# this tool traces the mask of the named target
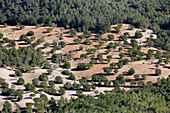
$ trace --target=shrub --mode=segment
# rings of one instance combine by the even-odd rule
[[[65,93],[65,89],[61,87],[60,88],[58,91],[60,95],[64,95]]]
[[[40,81],[47,81],[48,80],[48,76],[47,75],[43,73],[44,74],[42,74],[38,77]]]
[[[156,69],[155,71],[155,75],[159,76],[160,74],[161,76],[161,69]]]
[[[110,41],[114,40],[114,35],[110,34],[106,36],[109,38],[109,42]]]
[[[135,80],[138,80],[139,79],[139,75],[137,74],[135,75],[134,76]]]
[[[78,70],[82,70],[86,69],[86,65],[87,66],[85,63],[81,63],[79,64],[78,64],[77,68]]]
[[[27,34],[27,36],[33,36],[34,34],[34,32],[33,31],[29,31]]]
[[[132,68],[130,68],[128,72],[129,75],[133,75],[135,72],[136,71]]]
[[[52,30],[52,28],[47,28],[47,33],[50,33]]]
[[[66,61],[63,65],[64,68],[69,69],[71,67],[70,63]]]
[[[0,39],[4,38],[3,37],[3,34],[1,32],[0,34]]]
[[[118,69],[114,69],[114,73],[118,73],[120,71]]]
[[[70,71],[69,70],[65,70],[61,72],[63,73],[61,74],[66,75],[70,75]]]
[[[66,83],[65,85],[64,83],[64,87],[67,91],[68,90],[72,88],[71,83],[67,82]]]
[[[23,85],[25,82],[23,78],[19,78],[17,81],[17,85]]]
[[[20,70],[16,70],[15,73],[15,75],[20,76],[22,76],[23,75],[21,71]]]
[[[54,82],[57,84],[63,84],[63,80],[61,76],[56,76]]]
[[[142,38],[143,36],[143,34],[141,32],[137,31],[135,33],[135,37],[138,38]]]
[[[112,71],[112,69],[110,68],[104,68],[104,72],[109,73],[113,72]]]
[[[28,83],[24,85],[25,89],[25,90],[30,91],[35,91],[35,86],[32,84]]]
[[[72,72],[69,77],[70,80],[75,80],[76,79],[74,74]]]

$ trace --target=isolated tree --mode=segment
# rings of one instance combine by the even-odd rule
[[[34,78],[32,81],[32,83],[34,86],[38,86],[39,84],[39,79],[38,78]]]
[[[130,83],[131,87],[132,86],[136,85],[136,81],[135,80],[131,80]]]
[[[54,88],[55,87],[55,83],[53,81],[49,81],[49,84],[51,88]]]
[[[122,47],[119,47],[119,48],[120,53],[123,49]]]
[[[34,32],[33,31],[29,31],[27,34],[27,36],[33,36],[34,34]]]
[[[79,65],[78,63],[77,69],[82,70],[86,69],[86,66],[88,66],[84,63],[80,63]]]
[[[91,39],[87,39],[82,43],[89,45],[91,45],[93,43],[89,40]]]
[[[109,42],[110,41],[114,40],[114,35],[110,34],[106,36],[109,38]]]
[[[43,46],[46,48],[50,46],[50,43],[45,43]]]
[[[7,101],[6,100],[3,104],[3,107],[2,112],[5,113],[12,113],[12,105]]]
[[[115,27],[116,34],[117,33],[121,32],[120,31],[120,28],[119,27]]]
[[[86,91],[90,91],[91,87],[91,85],[87,83],[83,85],[83,90]]]
[[[19,78],[17,81],[17,85],[23,85],[25,82],[23,78]]]
[[[119,86],[119,81],[118,80],[114,80],[113,83],[115,86]]]
[[[76,78],[74,74],[72,72],[69,77],[70,80],[75,80]]]
[[[92,77],[92,81],[97,82],[101,79],[100,78],[99,75],[94,74]]]
[[[119,54],[120,58],[121,59],[126,56],[123,54],[125,53],[121,53]]]
[[[40,77],[38,77],[40,81],[47,81],[48,79],[48,78],[47,74],[43,74],[45,73],[42,74],[38,76]]]
[[[139,75],[137,74],[135,75],[134,76],[135,80],[138,80],[139,79]]]
[[[161,76],[161,69],[155,69],[155,75],[159,76],[160,74]]]
[[[146,78],[148,75],[147,74],[143,74],[142,77],[142,79],[146,80]]]
[[[104,72],[108,73],[108,74],[112,72],[112,69],[110,68],[104,68]]]
[[[0,34],[0,39],[4,38],[3,37],[3,34],[1,32]]]
[[[137,31],[135,33],[135,37],[138,38],[142,38],[143,36],[143,34],[141,32]]]
[[[116,66],[116,62],[115,64],[114,62],[110,64],[110,67],[113,68]]]
[[[48,33],[52,32],[52,28],[47,28],[47,33]]]
[[[62,41],[60,42],[59,43],[59,47],[60,45],[62,49],[63,48],[66,46],[66,42]]]
[[[57,84],[62,84],[63,82],[63,78],[62,80],[61,76],[56,76],[54,82]]]
[[[73,41],[78,44],[82,43],[81,42],[81,40],[79,39],[74,39]]]
[[[15,73],[15,75],[20,76],[22,76],[23,75],[21,71],[20,70],[16,70]]]
[[[73,88],[76,89],[80,89],[81,86],[82,85],[75,82],[73,84]]]
[[[71,66],[70,62],[68,62],[66,61],[63,65],[64,68],[69,69]]]
[[[122,68],[123,66],[123,64],[121,63],[119,63],[117,64],[118,68]]]
[[[70,82],[66,82],[64,85],[64,87],[66,90],[70,90],[72,87]]]
[[[70,34],[72,37],[75,36],[77,36],[77,31],[75,29],[71,29]]]
[[[120,71],[118,69],[114,69],[114,73],[118,73]]]
[[[24,85],[26,91],[35,91],[35,86],[32,84],[28,83]]]
[[[132,68],[130,68],[128,72],[129,75],[133,75],[135,72],[136,71]]]
[[[61,87],[60,88],[58,91],[60,95],[64,95],[65,93],[65,89]]]
[[[140,80],[141,81],[138,81],[137,85],[138,83],[138,86],[144,87],[145,85],[144,81]]]

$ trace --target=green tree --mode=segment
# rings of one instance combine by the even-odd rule
[[[6,101],[3,103],[3,107],[2,112],[7,113],[12,113],[12,105],[7,101]]]
[[[104,68],[104,72],[109,73],[113,72],[112,71],[112,69],[110,68]]]
[[[20,70],[16,70],[15,73],[15,75],[20,76],[22,76],[23,75],[21,71]]]
[[[70,34],[72,37],[75,36],[77,36],[77,31],[75,29],[71,29]]]
[[[43,74],[45,73],[42,74],[38,76],[40,77],[38,77],[40,81],[47,81],[48,79],[48,78],[47,74]]]
[[[136,71],[132,68],[130,68],[128,72],[129,75],[133,75],[135,72]]]
[[[65,89],[61,87],[60,88],[58,91],[60,95],[64,95],[65,93]]]
[[[155,69],[155,75],[159,76],[160,74],[161,76],[161,69]]]
[[[18,86],[19,85],[23,85],[25,82],[23,78],[19,78],[17,81]]]
[[[56,76],[55,79],[54,83],[55,82],[57,84],[62,84],[63,82],[63,78],[62,80],[61,76]]]
[[[143,36],[143,34],[141,32],[137,31],[135,33],[135,37],[138,38],[142,38]]]
[[[67,90],[70,90],[72,88],[71,83],[67,82],[64,84],[64,88]]]

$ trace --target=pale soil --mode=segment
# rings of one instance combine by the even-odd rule
[[[48,27],[41,27],[37,29],[33,26],[27,26],[22,30],[17,30],[13,32],[12,28],[17,28],[14,26],[9,26],[5,28],[0,28],[0,32],[3,32],[5,36],[3,37],[7,37],[10,39],[14,40],[18,40],[20,35],[25,34],[29,31],[34,31],[36,39],[40,38],[44,36],[45,42],[47,42],[52,43],[54,39],[58,39],[58,35],[57,31],[60,29],[55,27],[51,33],[43,33]],[[126,71],[127,72],[131,67],[135,69],[136,73],[134,74],[148,74],[152,76],[148,76],[145,82],[149,81],[156,82],[157,78],[157,76],[153,76],[150,74],[154,74],[155,66],[155,64],[151,64],[151,61],[139,61],[137,62],[133,62],[126,65],[125,64],[123,68],[121,68],[117,74],[110,75],[106,75],[109,80],[114,80],[118,74],[121,74]],[[102,68],[109,67],[109,65],[106,61],[102,64],[99,63],[99,62],[89,69],[84,71],[72,71],[75,75],[77,79],[76,81],[68,80],[68,76],[63,75],[61,74],[62,68],[58,68],[52,71],[54,72],[50,75],[48,75],[49,79],[49,81],[55,79],[55,76],[61,76],[63,79],[64,83],[68,82],[72,83],[75,82],[83,76],[89,76],[89,79],[93,74],[98,73],[104,73]],[[77,53],[73,55],[73,58],[80,58],[81,53],[82,54],[86,54],[86,49],[89,47],[95,47],[92,45],[97,45],[99,43],[98,42],[91,40],[93,44],[91,45],[76,44],[75,45],[73,40],[78,37],[69,37],[69,34],[64,34],[63,37],[64,37],[63,42],[64,40],[67,44],[68,45],[61,50],[58,50],[54,53],[60,53],[64,52],[73,51],[80,48],[79,47],[80,45],[84,47],[84,50],[80,51],[77,51]],[[105,44],[107,44],[111,42],[117,42],[119,36],[123,34],[125,32],[129,32],[131,36],[134,36],[135,32],[140,29],[128,30],[128,29],[130,25],[128,24],[123,24],[123,26],[120,33],[113,33],[114,29],[113,27],[116,27],[116,25],[112,25],[111,28],[112,28],[110,33],[106,33],[101,36],[106,39],[108,34],[113,34],[115,37],[114,41],[109,41]],[[0,77],[5,78],[7,83],[11,86],[11,84],[16,82],[19,77],[15,78],[16,77],[10,77],[9,74],[14,74],[14,71],[8,69],[0,68]],[[44,69],[37,68],[33,71],[35,72],[25,73],[23,75],[24,80],[25,78],[25,83],[31,83],[32,79],[37,78],[40,74],[44,73],[48,70]],[[27,102],[33,102],[33,100],[28,96],[32,93],[26,92],[25,92],[23,96],[23,100],[19,102],[17,102],[21,107],[25,107]],[[108,54],[113,56],[113,58],[111,62],[113,62],[117,63],[119,59],[119,56],[118,47],[114,50]],[[144,45],[143,41],[144,42],[152,33],[152,31],[148,29],[146,31],[141,33],[145,36],[143,38],[137,39],[142,44],[140,45]],[[76,94],[76,90],[67,90],[63,97],[66,98],[70,99],[72,97],[78,97],[74,94]],[[169,74],[170,76],[170,72],[168,68],[163,68],[163,66],[158,67],[162,70],[162,74],[158,77],[165,77],[166,78]],[[78,63],[85,62],[86,64],[86,61],[77,59],[79,60],[70,60],[72,69],[76,68]],[[96,87],[96,89],[100,92],[107,90],[111,91],[115,87]],[[58,100],[62,97],[60,96],[53,96],[46,93],[42,92],[42,93],[46,94],[49,99],[53,97],[57,100]],[[89,91],[91,92],[83,92],[83,94],[95,96],[94,91]],[[2,98],[6,98],[1,96],[0,97],[0,108],[2,108],[2,105],[5,100]],[[16,41],[17,45],[16,48],[24,46],[28,46],[26,45],[19,45],[24,42]],[[52,48],[53,47],[49,47],[44,49],[41,51],[48,52],[52,49]],[[102,49],[98,51],[97,50],[96,54],[101,53],[105,53],[105,49]],[[18,86],[16,85],[15,89],[24,89],[24,85]],[[60,86],[63,86],[63,84],[56,84],[55,87],[58,90]],[[146,52],[147,52],[149,48],[144,48],[143,46],[141,51]],[[88,39],[94,39],[96,34],[92,32],[92,36]],[[41,47],[43,47],[44,42],[43,44],[38,45],[36,48]],[[14,108],[16,107],[14,103],[12,101],[12,107]],[[133,76],[126,76],[132,79],[134,79]],[[41,96],[39,95],[41,94],[35,94],[37,95],[33,98]],[[44,56],[47,58],[51,58],[51,54],[50,56]],[[77,33],[78,35],[82,35],[84,33]],[[126,91],[127,90],[131,88],[125,87]],[[52,34],[52,36],[48,36],[48,34]],[[106,55],[103,55],[106,60]],[[156,38],[155,34],[154,36],[154,40]],[[156,50],[156,48],[150,48],[152,49]],[[127,86],[130,83],[126,83]],[[64,31],[68,31],[70,30],[66,30]],[[128,58],[130,57],[126,57],[124,58]],[[127,40],[130,41],[130,39]]]

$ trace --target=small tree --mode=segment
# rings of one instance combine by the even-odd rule
[[[0,39],[4,38],[3,37],[3,34],[1,32],[0,34]]]
[[[114,40],[114,35],[110,34],[106,36],[109,38],[109,42],[110,41]]]
[[[48,33],[52,32],[52,28],[47,28],[47,33]]]
[[[34,32],[33,31],[29,31],[27,34],[27,36],[33,36],[34,34]]]
[[[70,90],[72,88],[71,83],[67,82],[66,83],[65,85],[64,83],[64,87],[66,90]]]
[[[15,73],[15,75],[20,76],[22,76],[23,75],[21,71],[20,70],[16,70]]]
[[[128,72],[129,75],[133,75],[135,72],[136,71],[132,68],[130,68]]]
[[[116,65],[120,68],[124,67],[123,66],[123,63],[119,63]]]
[[[109,73],[113,72],[112,71],[112,69],[110,68],[104,68],[104,72]]]
[[[3,107],[2,112],[5,113],[12,113],[12,105],[7,101],[6,100],[3,104]]]
[[[75,36],[77,36],[77,31],[75,29],[71,29],[70,34],[72,37]]]
[[[131,80],[133,81],[130,81],[130,85],[132,86],[136,85],[136,81],[135,80]]]
[[[77,69],[82,70],[86,69],[86,66],[88,66],[84,63],[80,63],[79,65],[78,63]]]
[[[116,34],[117,33],[121,32],[120,31],[120,28],[119,27],[115,27]]]
[[[60,45],[62,49],[63,48],[66,46],[66,42],[62,41],[60,42],[59,43],[59,47]]]
[[[62,80],[61,76],[56,76],[55,79],[54,83],[55,82],[57,84],[63,84],[63,78]]]
[[[72,65],[68,62],[65,62],[63,65],[64,68],[69,69],[71,66]]]
[[[139,75],[137,74],[135,75],[134,76],[135,80],[138,80],[139,79]]]
[[[120,71],[118,69],[114,69],[114,73],[118,73]]]
[[[76,79],[74,74],[72,72],[69,77],[70,80],[75,80]]]
[[[114,62],[110,64],[111,69],[112,68],[116,66],[116,62],[115,64]]]
[[[137,31],[135,33],[135,37],[138,38],[142,38],[143,36],[143,34],[141,32]]]
[[[23,85],[25,82],[23,78],[19,78],[17,81],[17,85]]]
[[[38,77],[40,81],[47,81],[48,80],[48,76],[47,75],[43,73],[44,74],[42,74]]]
[[[161,76],[161,69],[155,69],[155,75],[159,76],[160,74]]]
[[[58,91],[60,95],[64,95],[65,93],[65,89],[61,87],[60,88]]]

